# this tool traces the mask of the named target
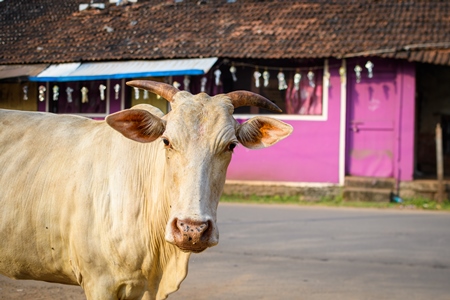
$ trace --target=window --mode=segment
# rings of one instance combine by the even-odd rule
[[[229,70],[231,65],[222,65],[220,69],[222,71],[221,76],[223,87],[223,92],[229,92],[235,90],[248,90],[264,96],[272,101],[283,110],[283,119],[302,120],[326,120],[327,116],[329,75],[328,70],[328,65],[327,60],[307,65],[295,67],[268,67],[236,62],[229,63],[234,66],[236,71],[233,75]],[[241,107],[234,110],[237,117],[247,118],[255,114],[273,114],[272,112],[256,107]]]

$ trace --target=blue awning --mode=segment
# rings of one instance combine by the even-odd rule
[[[128,61],[106,62],[71,63],[57,64],[53,64],[36,76],[29,77],[30,81],[37,81],[41,82],[52,81],[60,82],[67,81],[75,81],[128,78],[151,77],[173,76],[182,75],[201,75],[207,73],[217,60],[217,56],[210,58],[180,59],[147,61]]]

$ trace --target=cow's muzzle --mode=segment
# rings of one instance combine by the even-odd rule
[[[196,221],[188,219],[182,220],[175,218],[171,223],[171,230],[172,238],[168,241],[174,244],[179,248],[184,251],[189,252],[193,252],[198,253],[203,251],[207,248],[213,246],[217,244],[217,239],[212,236],[213,230],[213,225],[210,220],[206,221]]]

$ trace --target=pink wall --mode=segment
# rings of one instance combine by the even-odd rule
[[[237,148],[228,171],[227,178],[228,180],[275,181],[313,183],[339,183],[339,151],[340,119],[340,79],[337,68],[330,68],[331,77],[330,81],[328,109],[328,117],[326,121],[284,121],[295,127],[292,135],[275,146],[266,149],[256,150],[249,150],[241,146]],[[404,61],[384,60],[385,66],[381,60],[377,60],[377,65],[379,69],[394,65],[391,72],[397,91],[395,96],[394,147],[393,177],[403,181],[413,179],[414,163],[414,133],[415,111],[415,64]],[[351,59],[348,63],[349,67],[347,72],[353,72],[354,63]],[[349,109],[353,102],[350,97],[346,102]]]
[[[272,147],[259,150],[250,150],[241,146],[236,149],[231,163],[228,170],[227,179],[236,180],[269,181],[339,183],[339,138],[340,116],[340,79],[337,68],[330,68],[331,75],[330,80],[328,110],[328,119],[324,121],[284,121],[295,127],[292,135]]]

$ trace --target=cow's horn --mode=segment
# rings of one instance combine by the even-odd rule
[[[177,92],[178,94],[179,90],[173,86],[162,82],[151,81],[147,80],[133,80],[125,83],[130,86],[147,90],[162,97],[168,101],[171,102],[173,101],[173,97]]]
[[[268,99],[258,94],[248,91],[234,91],[226,94],[231,100],[234,107],[235,108],[243,106],[254,106],[266,109],[277,112],[283,112],[278,106]]]

